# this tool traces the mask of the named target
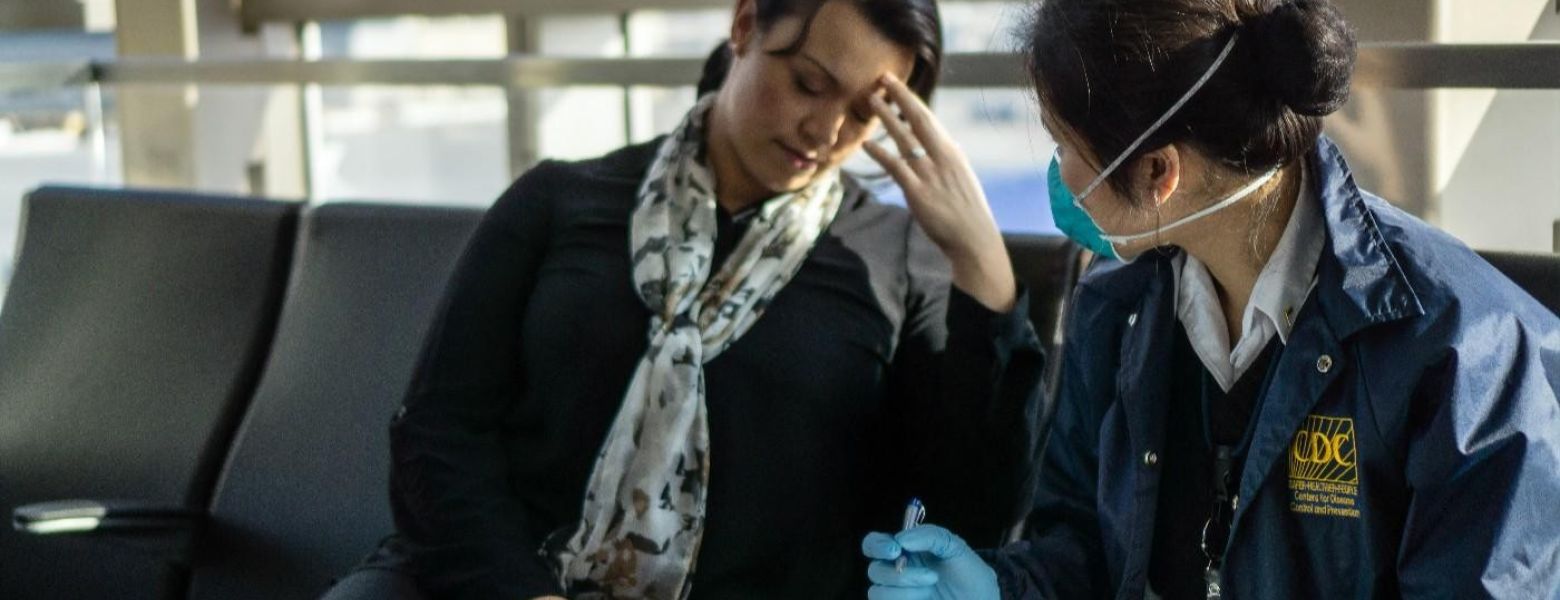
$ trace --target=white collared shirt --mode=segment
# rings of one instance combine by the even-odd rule
[[[1222,306],[1211,275],[1202,262],[1184,252],[1176,258],[1177,288],[1177,314],[1195,352],[1222,389],[1227,392],[1260,355],[1275,335],[1286,345],[1295,318],[1310,292],[1325,239],[1317,197],[1302,169],[1299,196],[1283,233],[1270,258],[1259,274],[1242,317],[1242,335],[1232,350]]]

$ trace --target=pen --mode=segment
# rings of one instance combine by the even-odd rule
[[[903,519],[901,532],[911,529],[919,525],[924,521],[926,514],[926,510],[924,506],[918,498],[912,498],[906,507]],[[895,566],[896,572],[903,572],[907,562],[907,554],[902,552],[901,556],[896,559]]]

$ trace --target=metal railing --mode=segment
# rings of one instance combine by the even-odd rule
[[[431,16],[489,14],[524,17],[576,14],[607,14],[646,10],[731,9],[735,3],[731,0],[603,0],[289,0],[245,0],[240,7],[241,18],[250,25],[263,22],[298,22],[410,15]],[[956,2],[990,2],[995,0],[952,0]]]
[[[702,58],[564,58],[515,55],[502,58],[470,60],[208,60],[190,61],[148,58],[50,63],[0,63],[0,89],[44,89],[86,84],[284,85],[293,84],[351,85],[355,84],[489,86],[527,88],[593,85],[678,87],[695,83],[702,65]],[[1449,88],[1560,89],[1560,43],[1533,42],[1518,44],[1478,44],[1375,43],[1362,45],[1354,81],[1355,87],[1420,89]],[[945,64],[943,84],[948,87],[1021,87],[1029,85],[1019,55],[1003,53],[951,54]]]

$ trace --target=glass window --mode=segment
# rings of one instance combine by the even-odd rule
[[[638,57],[659,56],[705,57],[720,43],[727,39],[731,25],[732,11],[728,8],[715,9],[679,10],[643,10],[633,12],[628,19],[629,45],[630,55]]]
[[[1426,219],[1474,248],[1534,252],[1560,252],[1560,171],[1555,166],[1560,164],[1560,90],[1438,90],[1433,122],[1437,131],[1434,179],[1429,182],[1436,200]]]
[[[506,54],[505,20],[499,15],[481,16],[427,17],[412,16],[344,21],[319,22],[319,58],[396,59],[494,58]]]
[[[728,37],[732,12],[728,8],[687,10],[643,10],[632,13],[628,20],[630,57],[682,57],[705,58]],[[696,100],[694,82],[690,81],[690,86],[674,88],[635,87],[630,90],[629,121],[631,143],[643,142],[668,132],[676,126]]]
[[[1012,88],[943,88],[937,92],[933,105],[934,110],[970,160],[982,184],[997,223],[1004,231],[1030,233],[1057,233],[1050,214],[1046,189],[1046,170],[1056,145],[1039,123],[1037,106],[1028,90]],[[945,51],[949,53],[994,53],[1015,51],[1018,47],[1017,24],[1021,22],[1026,8],[1021,2],[960,2],[941,4],[945,39]]]
[[[46,184],[95,185],[118,185],[121,179],[117,132],[104,120],[105,108],[112,115],[113,90],[99,91],[98,86],[74,86],[49,89],[0,89],[0,301],[4,296],[14,268],[21,214],[21,199],[31,190]],[[55,30],[36,32],[9,32],[0,36],[0,55],[11,61],[52,63],[91,59],[108,59],[114,56],[113,34]]]
[[[1022,22],[1027,7],[1022,3],[974,1],[970,2],[946,2],[939,5],[943,23],[945,53],[958,53],[1008,52],[1018,48],[1017,43],[1020,39],[1016,27]]]
[[[630,93],[630,142],[637,143],[647,141],[657,136],[667,134],[681,122],[686,113],[695,102],[695,86],[672,88],[632,87]]]
[[[311,163],[314,196],[322,201],[350,199],[485,205],[497,197],[510,181],[508,161],[508,102],[506,93],[498,87],[405,86],[320,87],[312,100],[319,122],[314,124]],[[403,17],[320,23],[318,29],[318,57],[325,59],[461,59],[502,57],[508,52],[504,18],[497,16],[459,16],[443,18]]]
[[[321,89],[321,116],[311,168],[315,197],[322,201],[345,200],[383,200],[471,205],[487,205],[509,184],[506,95],[498,88],[352,86]]]
[[[951,88],[940,90],[935,98],[934,110],[971,162],[982,184],[997,223],[1004,231],[1030,233],[1056,233],[1049,209],[1046,179],[1049,162],[1054,152],[1055,144],[1040,123],[1033,95],[1026,90],[1009,88],[971,89]]]
[[[546,88],[530,94],[537,103],[535,129],[538,154],[543,158],[576,160],[600,156],[626,144],[628,140],[628,105],[625,88],[616,86],[574,86],[566,88]],[[568,15],[542,18],[537,49],[541,55],[564,57],[620,58],[626,55],[623,27],[619,17],[612,15]]]

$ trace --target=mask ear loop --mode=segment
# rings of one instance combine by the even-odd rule
[[[1250,227],[1252,232],[1249,238],[1251,252],[1250,256],[1253,263],[1260,269],[1265,264],[1265,260],[1260,257],[1260,248],[1264,237],[1263,226],[1272,217],[1281,201],[1286,180],[1275,177],[1275,188],[1265,197],[1259,199],[1259,204]],[[1276,169],[1282,169],[1285,165],[1281,163]],[[1282,231],[1276,235],[1282,236]]]
[[[1154,245],[1156,249],[1163,246],[1162,233],[1162,210],[1161,199],[1156,189],[1150,192],[1154,202],[1156,221],[1154,239]]]
[[[1250,225],[1251,229],[1251,234],[1249,238],[1251,254],[1251,260],[1254,264],[1261,262],[1260,253],[1260,249],[1262,238],[1264,234],[1262,226],[1269,215],[1269,211],[1263,207],[1259,207],[1253,217],[1254,222]],[[1271,202],[1270,199],[1265,198],[1258,201],[1266,203]]]
[[[1230,37],[1211,65],[1187,91],[1134,141],[1100,172],[1099,176],[1087,186],[1082,193],[1076,196],[1080,202],[1090,194],[1113,172],[1119,167],[1156,131],[1161,127],[1212,78],[1220,66],[1231,52],[1239,38],[1239,31],[1235,31]]]

